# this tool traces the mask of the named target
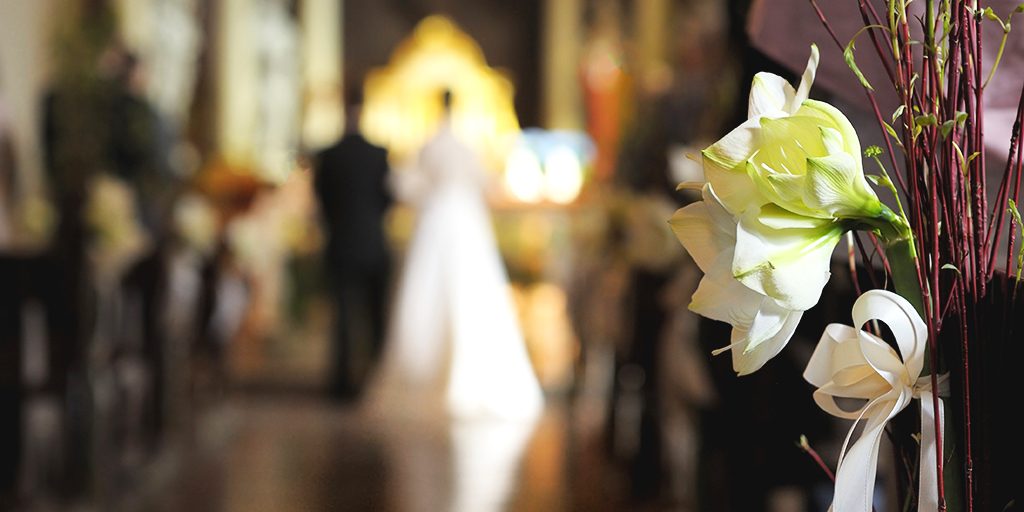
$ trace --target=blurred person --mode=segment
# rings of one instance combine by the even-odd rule
[[[330,391],[338,399],[351,399],[356,395],[360,383],[353,364],[353,345],[358,342],[357,333],[364,332],[369,340],[371,358],[375,360],[382,346],[385,321],[386,294],[391,268],[390,256],[383,229],[383,218],[392,202],[388,184],[389,167],[386,150],[370,143],[359,132],[358,125],[361,111],[362,99],[358,90],[349,93],[345,135],[335,144],[318,155],[315,167],[314,189],[319,201],[328,236],[325,261],[332,283],[337,312],[335,325],[334,372]]]
[[[427,416],[448,413],[459,419],[487,418],[519,420],[533,419],[543,406],[542,393],[526,351],[503,262],[499,254],[483,193],[485,174],[476,154],[454,134],[450,115],[451,94],[444,93],[446,114],[435,137],[425,145],[419,157],[418,175],[422,183],[416,203],[419,216],[406,258],[390,327],[389,345],[379,383],[380,405],[403,408],[406,413],[424,412]]]
[[[17,169],[9,115],[2,92],[0,90],[0,251],[7,249],[12,241],[16,176]]]

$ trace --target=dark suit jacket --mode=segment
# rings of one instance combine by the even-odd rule
[[[321,205],[322,213],[329,235],[327,254],[330,265],[337,271],[359,271],[360,267],[376,265],[388,261],[388,251],[382,224],[383,218],[392,201],[387,184],[388,165],[386,151],[382,148],[371,144],[358,134],[350,134],[320,154],[317,160],[314,186]]]

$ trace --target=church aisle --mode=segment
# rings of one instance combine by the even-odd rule
[[[508,495],[499,503],[488,503],[488,508],[513,512],[527,511],[620,510],[612,496],[623,482],[601,457],[599,436],[588,442],[590,449],[578,449],[580,436],[573,437],[570,415],[566,402],[553,399],[531,433],[519,463],[507,467],[508,475],[474,475],[468,498],[465,481],[459,483],[459,463],[455,459],[467,446],[501,452],[501,447],[486,443],[502,437],[493,433],[464,438],[465,426],[448,430],[390,428],[367,420],[357,407],[335,405],[317,397],[280,395],[266,396],[232,396],[200,415],[193,446],[179,454],[175,476],[142,499],[142,506],[125,508],[147,512],[193,511],[198,512],[330,511],[389,512],[456,510],[493,499],[495,480],[508,479]],[[478,451],[468,464],[478,469],[502,467],[499,463],[486,464]]]

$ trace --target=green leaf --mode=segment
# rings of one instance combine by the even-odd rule
[[[952,144],[961,166],[961,171],[965,176],[968,171],[968,161],[965,159],[961,149],[955,140]]]
[[[844,59],[849,67],[855,74],[863,86],[872,91],[875,90],[866,79],[855,63],[854,57],[852,52],[854,48],[854,42],[852,39],[851,41],[844,50]]]
[[[1008,202],[1009,206],[1008,210],[1013,216],[1022,233],[1024,233],[1024,223],[1021,222],[1021,217],[1014,200],[1010,199]],[[1022,270],[1024,270],[1024,245],[1022,245],[1020,252],[1018,256],[1016,279],[1020,281]]]
[[[903,113],[905,109],[905,105],[900,105],[893,114],[892,117],[892,122],[895,123],[897,118]]]
[[[947,269],[956,271],[957,274],[962,275],[961,271],[955,266],[947,263],[940,268],[943,269]]]
[[[915,123],[919,126],[937,126],[938,124],[936,116],[933,114],[928,114],[915,117]]]
[[[1019,212],[1013,199],[1008,200],[1009,205],[1008,212],[1012,214],[1016,222],[1020,225],[1024,225],[1021,221],[1021,217]]]
[[[957,122],[958,123],[962,125],[964,124],[968,117],[967,113],[962,111],[958,111],[956,116],[955,118]]]
[[[886,130],[891,136],[899,141],[899,136],[896,132],[889,124],[885,124],[885,128]]]
[[[941,127],[941,134],[944,139],[948,136],[949,133],[953,128],[955,124],[955,120],[948,120],[943,123]]]

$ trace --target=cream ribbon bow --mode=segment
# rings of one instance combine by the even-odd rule
[[[845,440],[837,468],[833,506],[834,512],[871,512],[879,446],[886,423],[907,406],[913,397],[921,399],[921,445],[919,499],[919,512],[938,511],[938,482],[934,422],[935,414],[931,393],[930,379],[921,377],[927,338],[927,327],[912,305],[901,296],[884,290],[872,290],[863,294],[854,304],[852,315],[856,329],[840,324],[829,324],[804,371],[804,379],[818,387],[814,394],[815,401],[823,410],[835,416],[855,420]],[[884,322],[892,332],[899,347],[899,354],[884,341],[861,329],[870,319]],[[867,400],[859,410],[849,411],[840,408],[835,401],[836,396]],[[866,422],[860,437],[847,449],[858,423],[862,420]],[[941,400],[938,417],[942,417]]]

